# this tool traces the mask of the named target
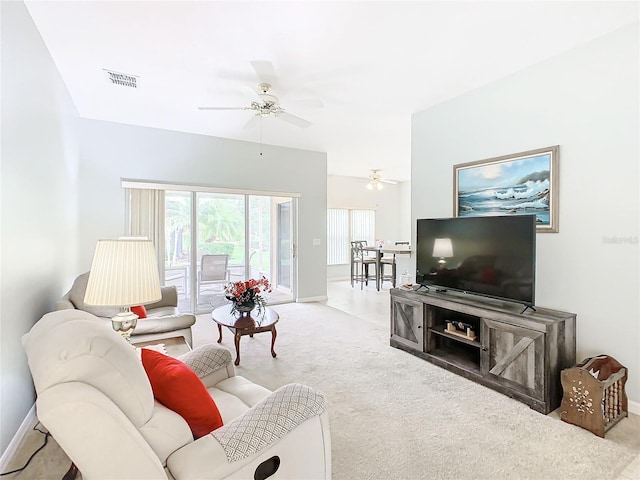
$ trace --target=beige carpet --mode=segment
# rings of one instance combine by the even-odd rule
[[[562,422],[554,415],[544,416],[509,398],[389,346],[388,328],[321,304],[284,304],[275,308],[281,316],[275,348],[279,356],[273,360],[269,354],[270,336],[268,332],[241,339],[241,363],[236,373],[273,389],[290,382],[303,382],[320,390],[327,395],[330,415],[334,479],[554,479],[615,479],[640,451],[640,417],[633,416],[617,425],[602,439],[585,430]],[[59,478],[69,465],[52,441],[30,469],[16,478]],[[194,331],[196,346],[217,340],[217,331],[208,315],[200,315]],[[233,351],[231,332],[223,331],[223,346]]]
[[[270,336],[265,334],[242,338],[239,374],[270,388],[276,388],[287,382],[303,382],[324,392],[329,399],[331,430],[334,479],[595,479],[615,478],[640,451],[640,423],[638,417],[623,420],[602,439],[585,430],[563,423],[555,416],[544,416],[518,402],[389,346],[389,329],[320,304],[290,304],[275,307],[281,317],[276,345],[277,359],[272,360],[268,352]],[[206,315],[198,318],[197,340],[215,338],[213,325]],[[636,445],[629,447],[616,442],[615,433],[627,439],[635,433]],[[233,350],[231,333],[223,332],[223,345]]]

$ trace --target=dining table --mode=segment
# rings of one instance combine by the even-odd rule
[[[403,244],[401,245],[387,245],[384,244],[380,245],[364,246],[363,250],[376,253],[376,288],[378,292],[381,286],[382,280],[381,270],[382,258],[385,253],[396,255],[411,255],[412,250],[410,245]]]

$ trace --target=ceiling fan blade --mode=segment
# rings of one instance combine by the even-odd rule
[[[245,107],[198,107],[199,110],[244,110],[247,108]]]
[[[392,184],[394,185],[398,183],[397,181],[384,179],[379,179],[379,181],[383,183]]]
[[[245,124],[242,128],[245,129],[250,129],[257,125],[257,124],[260,120],[260,117],[257,115],[252,115],[251,117]]]
[[[304,128],[309,127],[312,123],[306,120],[286,112],[281,112],[275,117],[287,122],[300,127]]]
[[[248,86],[243,86],[242,89],[246,95],[252,102],[256,102],[262,105],[263,101],[263,100],[253,88]]]
[[[319,99],[309,98],[310,99],[292,100],[288,100],[286,103],[291,106],[295,106],[295,108],[310,109],[321,109],[325,106],[323,101]]]
[[[260,81],[272,84],[277,81],[277,76],[272,62],[263,60],[256,60],[250,62],[258,77]]]

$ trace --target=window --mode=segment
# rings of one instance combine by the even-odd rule
[[[336,265],[348,263],[348,253],[349,237],[348,218],[349,220],[348,210],[344,209],[329,209],[327,213],[327,249],[327,261],[328,265]]]
[[[357,240],[366,240],[369,245],[373,245],[375,236],[375,210],[343,209],[328,209],[327,216],[327,261],[328,265],[340,265],[349,263],[349,251],[350,241]]]

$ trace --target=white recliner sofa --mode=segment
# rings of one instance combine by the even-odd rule
[[[235,374],[230,352],[216,345],[204,345],[180,357],[201,379],[219,410],[225,425],[195,440],[188,425],[180,415],[154,400],[152,388],[137,351],[117,333],[99,324],[91,314],[78,310],[63,310],[45,314],[22,339],[37,392],[37,416],[78,468],[84,479],[173,479],[177,480],[270,478],[277,479],[331,479],[331,449],[328,415],[324,396],[310,387],[299,384],[286,385],[272,392]]]
[[[176,286],[162,286],[161,291],[161,300],[152,304],[146,305],[147,318],[138,320],[136,328],[132,333],[132,342],[137,343],[156,340],[167,337],[169,333],[184,337],[189,345],[193,345],[191,328],[196,322],[195,314],[180,312],[177,307],[179,303]],[[119,308],[91,306],[83,303],[88,281],[89,271],[76,278],[71,288],[55,305],[55,310],[76,309],[88,312],[99,318],[103,323],[111,328],[111,320],[118,312]]]

